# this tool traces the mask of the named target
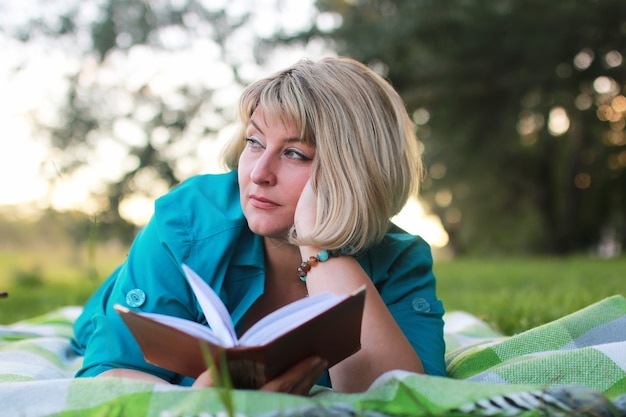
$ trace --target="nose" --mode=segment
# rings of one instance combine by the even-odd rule
[[[274,185],[276,182],[276,175],[274,163],[274,159],[269,152],[265,151],[256,162],[252,171],[250,175],[252,180],[255,184],[259,184]]]

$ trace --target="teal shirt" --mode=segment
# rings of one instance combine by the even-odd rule
[[[198,273],[219,295],[227,307],[237,328],[241,326],[246,312],[263,292],[265,275],[263,240],[249,230],[241,208],[236,171],[225,174],[196,176],[184,182],[156,201],[154,214],[148,224],[140,231],[131,247],[127,258],[107,279],[88,301],[75,324],[75,338],[71,344],[77,352],[84,355],[83,365],[76,375],[80,377],[94,376],[112,368],[126,368],[147,372],[176,384],[190,385],[194,380],[146,363],[133,337],[113,308],[116,303],[131,307],[136,310],[176,316],[206,324],[203,314],[182,272],[181,264],[185,263]],[[426,372],[431,375],[445,375],[443,327],[443,305],[436,295],[430,248],[420,237],[411,235],[392,225],[383,241],[360,255],[357,259],[377,288],[390,311],[420,357]],[[321,384],[329,385],[327,377]]]

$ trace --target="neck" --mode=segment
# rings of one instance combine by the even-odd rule
[[[298,282],[297,268],[301,261],[301,256],[299,247],[291,244],[283,240],[278,240],[266,237],[264,240],[267,278],[273,277],[278,280],[293,281]]]

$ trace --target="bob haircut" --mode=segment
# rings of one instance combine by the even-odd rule
[[[390,218],[400,211],[411,195],[417,195],[423,168],[414,126],[406,111],[403,101],[389,83],[365,65],[347,57],[330,57],[318,61],[302,60],[291,67],[249,85],[240,98],[237,117],[239,125],[238,134],[226,147],[222,156],[227,169],[237,169],[239,158],[245,147],[245,129],[254,110],[260,106],[266,112],[293,124],[300,132],[301,138],[316,149],[311,172],[311,185],[317,196],[317,222],[311,236],[296,236],[293,227],[289,237],[291,243],[302,245],[312,245],[331,250],[345,248],[353,255],[381,241],[390,225]]]

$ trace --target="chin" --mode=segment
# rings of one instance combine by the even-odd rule
[[[282,226],[269,224],[267,221],[253,220],[252,221],[248,220],[248,226],[251,231],[256,234],[261,236],[268,237],[273,237],[280,236],[284,237],[287,236],[290,229],[290,227],[286,229]]]
[[[257,227],[251,226],[249,225],[250,230],[255,234],[263,237],[287,241],[289,233],[290,228],[286,229],[282,228],[277,228],[269,227],[265,225]]]
[[[250,230],[254,233],[261,236],[268,237],[286,239],[292,226],[291,222],[286,225],[284,221],[276,222],[278,216],[274,215],[258,215],[258,213],[244,213]]]

